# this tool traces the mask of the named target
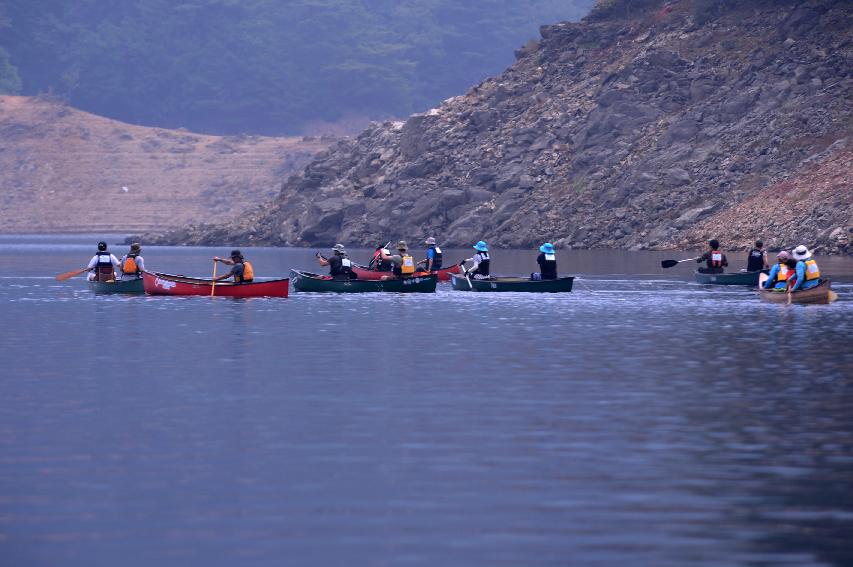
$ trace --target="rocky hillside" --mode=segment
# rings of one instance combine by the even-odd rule
[[[710,236],[719,236],[728,248],[746,247],[757,235],[782,244],[807,243],[825,253],[850,253],[853,171],[850,152],[853,55],[853,11],[848,0],[744,2],[714,19],[698,22],[690,0],[664,3],[631,19],[588,20],[541,27],[541,38],[520,48],[514,66],[434,109],[401,122],[380,123],[318,155],[304,171],[286,181],[277,199],[229,226],[201,226],[170,233],[162,240],[189,243],[256,243],[298,245],[350,244],[369,245],[401,237],[416,239],[432,234],[447,245],[465,245],[482,238],[497,246],[520,247],[549,239],[562,247],[668,248],[697,246]]]
[[[81,112],[56,101],[0,95],[0,232],[76,232],[165,230],[217,217],[230,219],[240,211],[277,196],[283,177],[303,167],[316,153],[328,146],[329,141],[296,138],[222,137],[130,125]]]

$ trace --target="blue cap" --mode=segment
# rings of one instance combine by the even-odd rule
[[[486,243],[486,242],[481,240],[476,243],[473,247],[475,249],[482,252],[488,252],[488,247]]]
[[[553,244],[549,243],[546,243],[541,246],[540,245],[539,251],[546,254],[555,254],[555,250]]]

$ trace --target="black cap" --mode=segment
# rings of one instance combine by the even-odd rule
[[[241,250],[232,250],[230,255],[231,257],[232,258],[237,257],[241,257],[242,259],[242,255],[240,251]]]
[[[106,251],[107,249],[107,243],[103,241],[102,241],[97,244],[98,251]]]
[[[759,248],[763,247],[763,241],[761,240],[757,240],[755,241],[755,245],[758,249]]]
[[[715,239],[713,239],[709,241],[709,245],[713,248],[715,249],[719,247],[719,241]]]

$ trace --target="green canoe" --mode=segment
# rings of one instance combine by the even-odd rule
[[[346,293],[381,292],[416,293],[432,293],[436,291],[437,278],[435,274],[421,276],[400,278],[394,277],[384,280],[335,280],[316,274],[294,270],[291,270],[291,282],[295,290],[303,292],[323,292]]]
[[[470,283],[464,276],[453,274],[451,276],[453,289],[460,291],[503,292],[531,292],[546,293],[571,292],[574,277],[564,277],[554,280],[532,280],[528,278],[514,277],[493,277],[486,279],[470,279]]]
[[[143,278],[131,280],[103,282],[93,281],[88,281],[90,289],[96,293],[103,294],[140,294],[144,293]]]
[[[694,274],[696,281],[701,284],[724,285],[736,285],[757,286],[760,274],[767,271],[741,272],[710,274],[701,273],[697,271]]]

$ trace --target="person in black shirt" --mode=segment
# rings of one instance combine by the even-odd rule
[[[763,243],[760,239],[755,242],[755,247],[749,251],[748,258],[747,271],[751,272],[764,270],[770,267],[767,260],[767,254],[763,247]]]
[[[540,255],[536,258],[540,268],[540,272],[531,274],[531,279],[538,280],[554,280],[558,278],[557,271],[557,265],[554,245],[550,243],[546,243],[539,247]]]
[[[352,265],[345,252],[345,247],[341,244],[337,244],[332,248],[333,254],[329,259],[325,258],[318,253],[317,258],[321,266],[329,266],[330,270],[329,275],[336,280],[343,280],[354,279],[355,275],[352,270]]]

